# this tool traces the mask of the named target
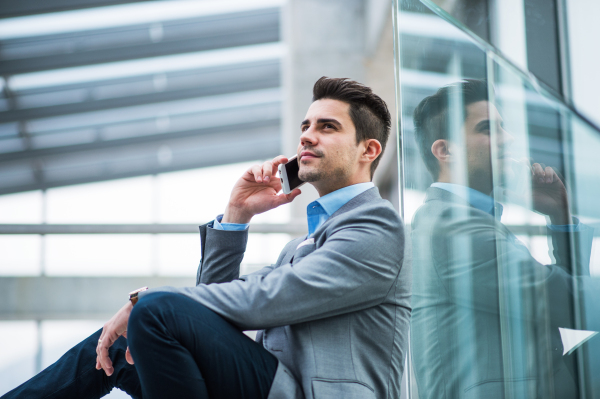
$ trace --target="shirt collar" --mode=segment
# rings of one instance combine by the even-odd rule
[[[480,210],[493,215],[494,213],[494,207],[501,207],[501,205],[496,203],[493,198],[469,187],[450,183],[434,182],[431,186],[432,187],[443,189],[462,198],[474,207]]]
[[[347,186],[330,193],[318,199],[309,205],[309,208],[315,202],[319,203],[329,217],[353,198],[374,186],[373,182],[366,182]]]

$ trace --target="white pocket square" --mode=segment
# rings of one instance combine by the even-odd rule
[[[302,247],[303,246],[307,245],[314,244],[314,238],[309,238],[302,242],[297,246],[296,250]]]

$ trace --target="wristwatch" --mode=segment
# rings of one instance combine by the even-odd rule
[[[147,286],[135,290],[129,293],[129,300],[131,301],[132,305],[134,305],[138,302],[139,296],[138,298],[139,293],[145,291],[149,289]]]

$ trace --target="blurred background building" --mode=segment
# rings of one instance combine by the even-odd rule
[[[559,164],[577,187],[577,213],[592,225],[600,222],[595,200],[600,193],[595,157],[600,150],[600,137],[594,123],[600,123],[600,54],[593,50],[600,30],[596,22],[600,6],[585,0],[250,0],[146,1],[106,0],[2,0],[0,6],[0,394],[5,393],[56,360],[67,349],[100,326],[125,302],[128,292],[142,286],[193,285],[200,252],[197,226],[222,213],[232,184],[248,166],[279,154],[294,154],[299,136],[298,126],[310,104],[312,84],[321,76],[348,77],[369,85],[386,100],[394,118],[394,131],[374,180],[383,195],[395,205],[409,225],[431,179],[420,162],[412,136],[412,111],[421,99],[443,85],[465,77],[488,78],[496,76],[513,83],[513,125],[525,134],[531,152],[549,164]],[[242,273],[275,261],[281,247],[291,238],[306,233],[305,207],[317,194],[307,186],[295,203],[254,218]],[[517,207],[509,223],[540,261],[547,261],[547,246],[541,228],[546,222],[537,215]],[[407,378],[402,396],[418,398],[416,381]],[[600,250],[595,242],[591,270],[600,275]],[[128,397],[115,389],[109,397]]]

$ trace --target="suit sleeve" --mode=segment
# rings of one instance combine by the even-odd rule
[[[376,212],[347,212],[339,222],[333,221],[328,229],[327,238],[321,245],[301,258],[273,269],[267,274],[260,273],[248,275],[245,280],[234,280],[226,283],[205,285],[187,288],[164,287],[158,290],[177,292],[196,300],[243,329],[261,329],[309,321],[360,310],[380,304],[385,298],[392,287],[401,268],[404,244],[404,230],[398,215],[392,207],[379,207]],[[146,295],[157,290],[150,290],[143,293]]]
[[[210,223],[200,226],[201,250],[201,258],[197,273],[196,285],[228,282],[233,280],[239,278],[240,269],[240,265],[244,255],[248,238],[248,231],[229,231],[214,229],[212,227],[212,221]]]

